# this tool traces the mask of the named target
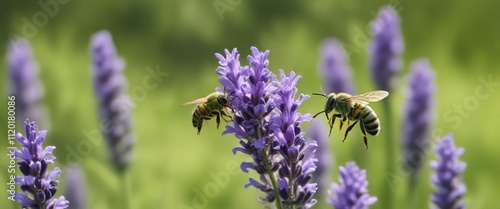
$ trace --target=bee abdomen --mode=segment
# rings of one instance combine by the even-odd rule
[[[371,135],[374,136],[378,135],[378,134],[380,130],[380,122],[377,116],[373,110],[368,106],[366,106],[361,110],[361,114],[360,112],[362,118],[364,127],[366,132]]]
[[[195,108],[194,112],[193,110],[192,123],[193,127],[197,127],[198,125],[199,120],[201,120],[200,114],[199,112],[199,108],[197,108],[199,107]]]

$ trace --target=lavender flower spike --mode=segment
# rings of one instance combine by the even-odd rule
[[[371,27],[372,27],[373,39],[369,46],[368,50],[370,55],[369,66],[373,80],[379,89],[389,91],[395,87],[397,81],[397,77],[401,69],[401,62],[399,57],[404,48],[400,28],[400,20],[395,10],[391,6],[382,8],[377,19],[372,22]]]
[[[438,159],[438,161],[431,161],[430,165],[436,173],[432,176],[431,180],[436,188],[430,199],[436,204],[432,208],[439,209],[461,209],[465,208],[465,203],[462,199],[466,191],[466,187],[460,179],[460,174],[466,169],[466,163],[459,161],[458,157],[463,154],[465,148],[456,148],[454,144],[453,136],[450,134],[441,138],[435,148]]]
[[[83,172],[81,168],[77,165],[70,165],[66,171],[66,194],[65,196],[68,201],[71,202],[71,209],[87,209],[87,187],[85,181],[85,177]]]
[[[292,208],[294,207],[304,209],[310,208],[318,201],[312,197],[317,189],[317,183],[309,183],[316,168],[315,164],[317,160],[314,156],[317,144],[313,139],[306,143],[304,139],[304,134],[301,130],[300,123],[311,120],[311,114],[302,115],[296,110],[306,98],[310,96],[301,94],[297,100],[294,99],[298,91],[296,85],[301,76],[296,76],[293,70],[288,76],[280,69],[280,74],[281,80],[275,82],[278,91],[274,101],[278,111],[272,117],[272,121],[270,129],[274,130],[274,135],[275,139],[279,144],[279,151],[283,158],[281,161],[281,166],[279,170],[279,177],[278,182],[283,182],[279,185],[280,195],[283,200],[283,205],[287,208]]]
[[[25,126],[26,137],[19,133],[15,136],[17,141],[22,145],[21,150],[15,149],[15,156],[21,160],[18,163],[20,171],[25,176],[16,176],[16,184],[22,185],[21,186],[22,193],[16,193],[16,198],[19,204],[24,208],[38,209],[42,208],[47,209],[60,209],[67,208],[69,203],[65,200],[64,195],[56,199],[54,196],[57,190],[58,181],[56,180],[61,172],[60,168],[55,168],[51,171],[48,171],[48,165],[54,163],[55,158],[52,154],[52,151],[56,148],[53,146],[48,146],[44,148],[42,145],[45,139],[46,134],[45,130],[39,132],[36,123],[27,120],[24,122]]]
[[[49,127],[49,122],[46,110],[43,104],[44,89],[42,84],[38,77],[39,75],[39,69],[38,65],[34,59],[31,47],[27,40],[19,38],[11,42],[7,55],[7,60],[10,78],[11,82],[10,87],[11,95],[15,96],[16,103],[15,105],[18,116],[17,118],[30,118],[39,122],[42,127],[47,128]]]
[[[330,192],[330,196],[327,200],[327,202],[335,207],[335,209],[366,209],[377,201],[377,198],[369,196],[367,189],[368,183],[366,179],[366,171],[359,169],[355,162],[348,162],[345,167],[341,166],[339,168],[340,171],[339,184],[333,182]]]
[[[352,82],[352,70],[348,63],[348,58],[347,54],[345,50],[339,42],[335,39],[327,39],[322,43],[321,50],[321,57],[319,63],[319,68],[322,75],[324,79],[323,89],[327,94],[334,92],[336,93],[343,92],[351,94],[354,94],[355,90],[354,86]]]
[[[280,199],[277,196],[275,175],[273,174],[279,169],[278,148],[278,144],[273,138],[273,131],[269,128],[270,124],[271,114],[275,106],[273,99],[276,89],[272,84],[274,77],[267,68],[269,62],[267,59],[269,51],[262,53],[255,47],[251,47],[252,55],[248,57],[249,66],[241,66],[239,60],[239,55],[236,49],[231,52],[225,49],[225,56],[216,53],[216,56],[219,60],[219,66],[216,71],[220,76],[219,81],[224,87],[228,95],[228,99],[235,111],[233,123],[226,126],[226,130],[222,133],[225,134],[233,133],[240,141],[241,147],[237,147],[233,149],[233,153],[240,152],[252,156],[253,162],[242,162],[241,167],[242,171],[246,172],[250,169],[254,170],[260,175],[260,181],[250,178],[248,183],[245,187],[253,186],[263,191],[266,195],[260,199],[269,203]]]
[[[101,122],[104,126],[102,132],[108,140],[108,144],[114,163],[119,170],[125,169],[130,162],[132,157],[132,149],[135,142],[135,137],[132,132],[131,127],[131,112],[130,114],[131,103],[126,94],[126,80],[123,75],[124,61],[117,56],[115,47],[110,33],[106,31],[101,31],[94,34],[91,39],[92,69],[94,77],[94,87],[96,96],[99,103],[99,115]]]
[[[412,178],[415,178],[422,165],[424,155],[429,143],[430,134],[434,119],[435,92],[436,88],[434,81],[435,76],[428,59],[421,59],[414,61],[411,65],[411,71],[407,78],[406,100],[403,112],[403,123],[402,142],[404,151],[403,152],[403,158],[404,164],[412,170],[411,174]]]
[[[314,156],[319,160],[316,164],[317,167],[312,180],[320,185],[330,185],[330,176],[332,167],[334,163],[333,157],[330,151],[330,139],[328,136],[328,129],[324,123],[319,119],[313,119],[309,128],[306,135],[309,139],[317,142],[317,148]],[[322,199],[327,192],[326,187],[318,187],[318,191],[316,193],[316,199]]]
[[[262,53],[255,47],[251,47],[252,55],[248,57],[249,66],[242,67],[239,62],[239,55],[235,48],[231,53],[227,49],[225,57],[216,53],[220,65],[216,71],[220,76],[219,80],[228,94],[228,99],[235,111],[233,123],[226,126],[225,134],[232,133],[239,139],[241,147],[234,148],[233,153],[240,152],[252,156],[253,162],[242,162],[241,169],[246,173],[250,168],[259,174],[260,181],[250,178],[249,182],[245,187],[252,186],[259,189],[266,194],[261,200],[269,203],[275,201],[277,208],[294,206],[305,209],[311,207],[317,202],[312,197],[317,189],[316,184],[309,182],[315,169],[316,160],[313,155],[317,146],[315,142],[306,143],[299,124],[312,118],[309,114],[302,115],[296,111],[298,107],[308,96],[300,95],[298,100],[294,100],[297,92],[296,84],[300,77],[293,72],[287,76],[280,70],[281,81],[277,80],[276,76],[267,69],[269,63],[267,59],[269,51]]]

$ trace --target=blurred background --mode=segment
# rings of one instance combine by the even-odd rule
[[[194,106],[180,106],[185,102],[205,96],[221,85],[215,72],[218,62],[213,53],[223,53],[224,49],[239,48],[242,66],[247,64],[246,57],[250,52],[250,46],[257,46],[261,51],[270,50],[269,67],[275,74],[280,69],[293,70],[303,76],[298,85],[299,92],[308,94],[319,91],[323,81],[318,70],[320,43],[327,38],[334,37],[340,40],[349,53],[357,93],[375,90],[368,69],[367,45],[371,37],[369,25],[382,6],[391,4],[398,10],[405,47],[402,57],[403,68],[398,88],[391,93],[398,137],[403,102],[404,77],[409,70],[409,63],[418,58],[427,57],[436,73],[437,96],[435,129],[438,136],[453,132],[457,146],[465,147],[465,154],[460,158],[468,164],[463,177],[467,187],[466,200],[469,208],[493,208],[498,205],[492,199],[500,195],[498,136],[500,132],[496,118],[500,117],[497,103],[500,99],[500,86],[495,84],[488,98],[479,101],[478,107],[460,114],[454,108],[474,97],[476,87],[483,85],[478,78],[500,82],[500,30],[498,26],[500,2],[492,0],[466,1],[413,1],[409,0],[379,1],[324,1],[312,3],[304,1],[289,1],[283,2],[231,0],[199,1],[52,1],[58,7],[47,10],[36,2],[18,1],[3,1],[0,10],[0,57],[6,57],[8,43],[17,35],[29,39],[34,51],[34,56],[40,67],[40,77],[45,89],[44,103],[49,113],[50,126],[45,145],[55,145],[56,165],[64,171],[71,161],[82,167],[88,192],[87,208],[119,208],[119,202],[124,199],[119,175],[111,164],[105,141],[94,135],[90,137],[84,133],[95,133],[99,128],[97,105],[93,92],[89,43],[92,34],[103,29],[110,30],[119,55],[127,62],[124,73],[128,81],[129,92],[135,105],[132,109],[133,129],[137,139],[134,149],[134,160],[130,167],[130,201],[133,208],[263,208],[257,198],[262,194],[256,189],[243,187],[255,173],[244,173],[237,168],[241,162],[251,160],[245,155],[233,155],[231,149],[239,144],[233,135],[221,136],[223,126],[217,131],[215,121],[206,122],[200,136],[191,125],[191,116]],[[334,137],[330,145],[335,164],[330,176],[331,181],[338,181],[338,166],[355,159],[361,168],[367,169],[370,194],[379,198],[387,185],[384,176],[384,130],[378,137],[370,137],[370,149],[365,151],[358,128],[354,130],[344,143]],[[429,179],[432,172],[426,161],[418,183],[414,208],[429,208],[432,189]],[[131,90],[141,88],[148,68],[158,69],[169,74],[155,88],[138,93]],[[0,174],[1,208],[21,208],[6,198],[7,160],[0,160]],[[392,191],[395,203],[399,208],[408,206],[405,177]],[[314,114],[323,108],[325,99],[313,97],[300,106],[300,112]],[[6,99],[9,83],[6,59],[0,59],[2,74],[0,85]],[[0,128],[5,131],[7,126],[7,111],[1,111]],[[457,125],[444,117],[447,111],[461,119],[461,124]],[[64,172],[58,187],[58,195],[65,195]],[[331,208],[322,197],[315,208]],[[230,177],[226,182],[220,182],[214,177],[222,173]],[[382,105],[376,103],[371,106],[375,111],[382,111]],[[7,99],[0,104],[2,110],[7,110]],[[435,158],[432,150],[425,160]],[[91,144],[88,149],[80,147],[82,143]],[[7,146],[7,140],[4,136],[1,147]],[[5,158],[7,151],[4,147],[0,153]],[[381,205],[377,203],[371,208],[380,209]],[[332,136],[339,136],[335,129]],[[18,126],[17,132],[25,132]],[[45,13],[45,20],[40,13]]]

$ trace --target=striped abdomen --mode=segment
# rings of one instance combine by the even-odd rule
[[[197,127],[199,126],[198,124],[203,122],[203,120],[209,120],[213,117],[216,116],[207,111],[203,104],[198,104],[193,112],[192,121],[192,123],[193,127]]]
[[[376,114],[368,105],[360,104],[356,104],[352,111],[350,115],[349,115],[351,120],[356,120],[360,119],[363,123],[366,132],[371,135],[374,136],[378,135],[378,134],[380,130],[380,122]]]

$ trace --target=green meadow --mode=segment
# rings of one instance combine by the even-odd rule
[[[359,128],[354,128],[346,141],[342,143],[343,132],[338,131],[337,124],[332,133],[330,147],[334,163],[330,178],[332,182],[338,182],[338,166],[353,160],[367,172],[369,194],[379,198],[372,209],[381,209],[388,196],[396,208],[431,208],[430,196],[433,191],[429,161],[435,159],[434,149],[429,147],[412,199],[408,194],[409,177],[399,163],[396,178],[388,182],[386,143],[394,143],[395,161],[399,162],[401,155],[401,125],[407,75],[410,62],[427,56],[436,75],[435,80],[437,86],[433,140],[452,132],[457,146],[466,148],[460,159],[468,164],[463,176],[467,190],[465,198],[468,208],[497,208],[496,197],[500,196],[499,136],[500,100],[500,30],[498,26],[500,2],[492,0],[466,1],[410,1],[323,1],[314,3],[303,1],[246,1],[242,0],[188,1],[56,1],[40,0],[41,3],[54,3],[48,8],[35,2],[17,1],[2,2],[0,13],[0,46],[1,92],[4,96],[0,105],[0,128],[2,135],[0,142],[0,208],[21,208],[17,203],[7,199],[9,186],[7,123],[7,98],[10,81],[5,57],[9,43],[16,35],[29,39],[40,68],[40,78],[45,89],[44,103],[49,113],[50,128],[44,145],[55,145],[56,165],[63,170],[56,196],[65,194],[65,167],[76,164],[84,170],[87,193],[87,207],[93,209],[122,208],[123,202],[128,202],[131,208],[236,208],[243,209],[264,208],[257,198],[263,193],[252,187],[244,189],[249,177],[257,178],[256,172],[245,173],[239,169],[240,162],[252,160],[246,155],[231,153],[239,143],[233,135],[222,135],[225,123],[217,130],[215,120],[205,122],[200,136],[190,123],[194,106],[181,106],[186,102],[205,96],[220,86],[215,70],[219,64],[214,54],[238,48],[241,65],[246,65],[251,46],[270,51],[269,68],[273,73],[294,71],[302,76],[298,86],[299,93],[309,94],[320,91],[323,80],[318,69],[320,45],[323,40],[333,37],[338,39],[348,51],[357,93],[376,90],[369,73],[367,46],[371,38],[369,25],[383,5],[393,4],[400,16],[405,49],[401,57],[403,64],[397,88],[389,94],[393,108],[395,141],[390,142],[385,139],[383,107],[381,103],[370,104],[380,117],[382,128],[380,135],[369,138],[370,147],[366,152]],[[128,169],[128,191],[124,192],[123,182],[110,161],[106,139],[101,136],[91,70],[90,36],[101,29],[110,30],[118,53],[126,62],[124,73],[128,83],[128,92],[133,102],[131,109],[135,136],[134,159]],[[323,109],[325,100],[321,97],[311,97],[300,106],[300,112],[314,114]],[[168,75],[146,86],[144,81],[154,70]],[[332,208],[322,197],[314,208]],[[25,134],[19,122],[15,131]],[[309,123],[304,123],[303,130],[307,130]],[[318,185],[329,189],[331,185]],[[326,118],[319,117],[326,125]]]

